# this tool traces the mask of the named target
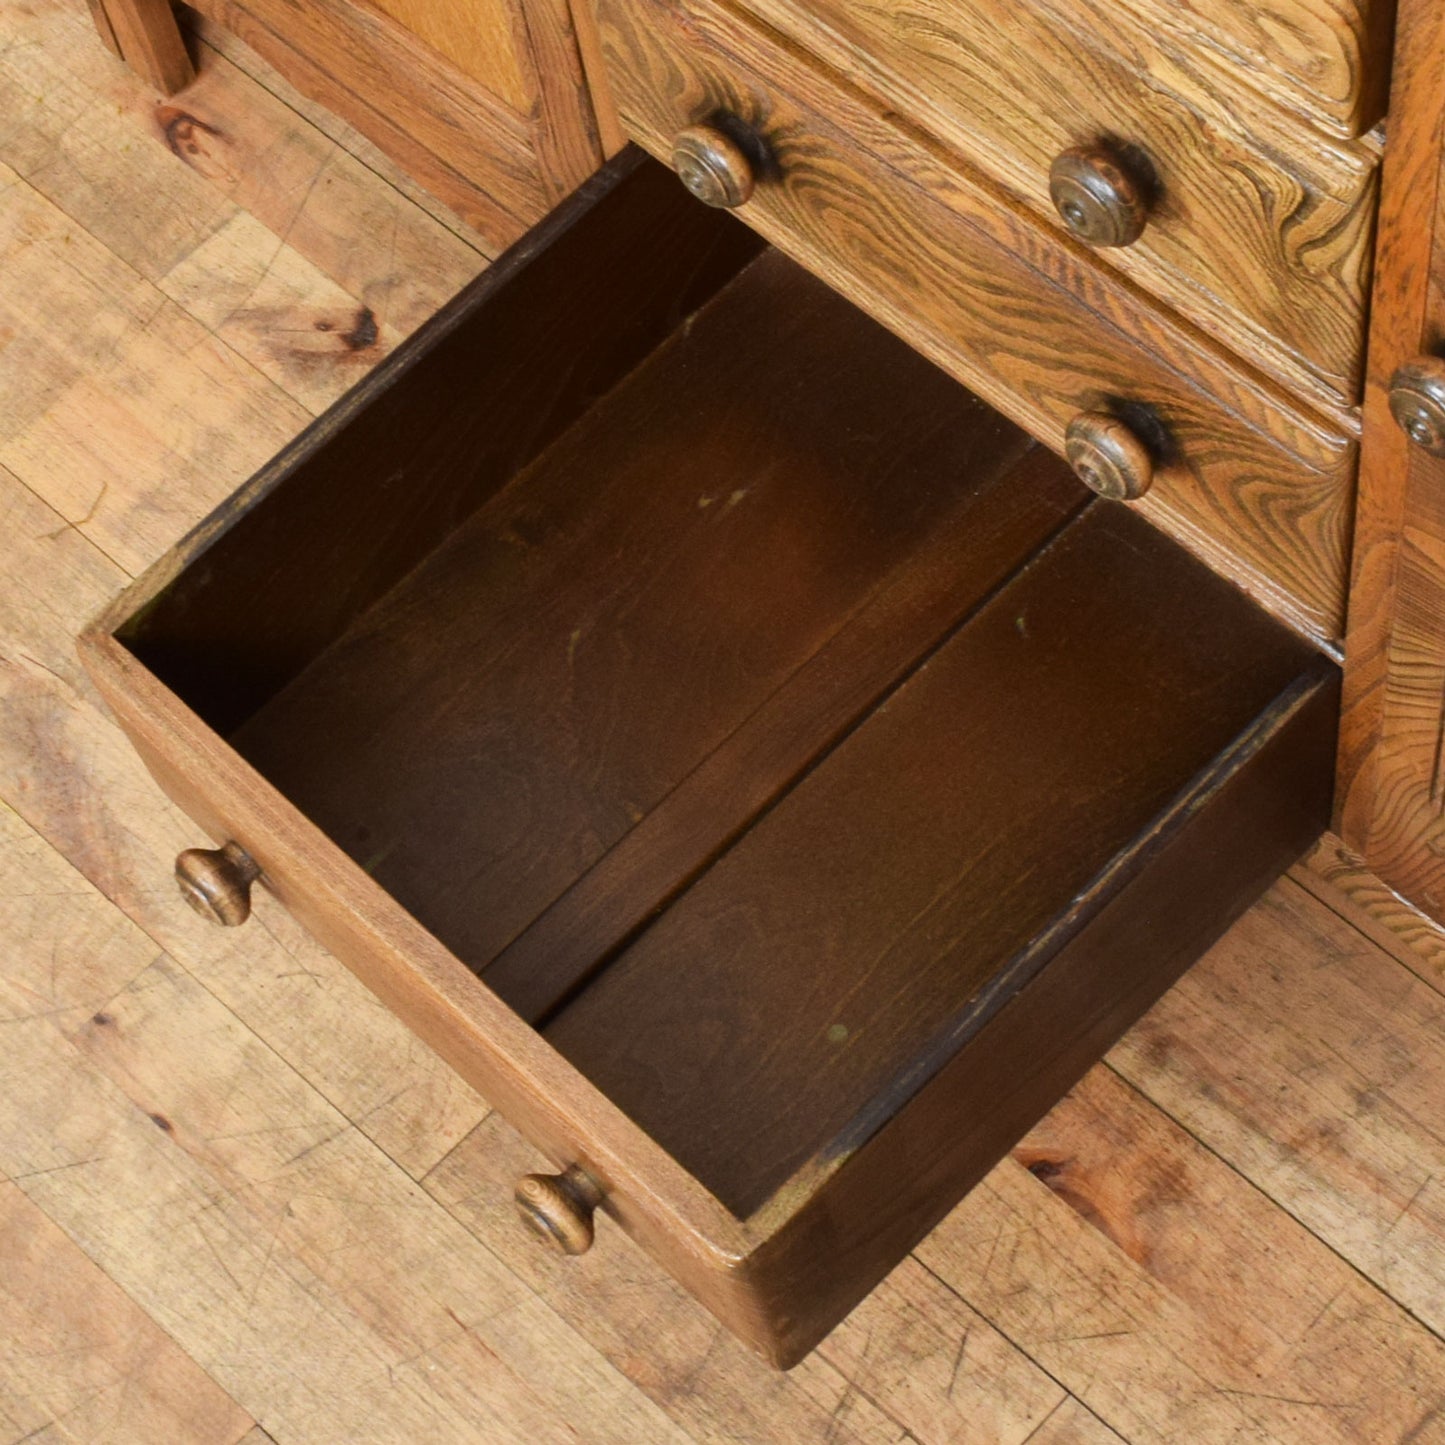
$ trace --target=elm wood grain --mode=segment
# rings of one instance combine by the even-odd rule
[[[607,82],[593,0],[571,0],[572,21],[603,155],[610,159],[627,144]]]
[[[537,97],[537,78],[526,49],[526,34],[521,0],[374,0],[375,5],[518,112],[525,113]]]
[[[309,427],[223,509],[182,544],[183,556],[206,550],[207,567],[187,571],[178,563],[164,603],[136,618],[126,633],[161,678],[171,679],[220,732],[232,730],[547,446],[743,265],[762,245],[743,227],[688,203],[671,177],[633,155],[617,160],[524,242],[499,260],[325,416]],[[328,558],[328,589],[314,586],[316,555]],[[238,596],[267,600],[267,608],[237,607]]]
[[[1215,59],[1245,77],[1271,99],[1317,125],[1344,136],[1359,136],[1384,114],[1389,88],[1389,55],[1397,0],[1123,0],[1162,43],[1178,53]]]
[[[1001,455],[995,478],[976,493],[976,501],[946,517],[898,574],[730,737],[488,964],[483,978],[517,1011],[533,1022],[544,1018],[598,967],[597,938],[622,940],[633,935],[713,858],[732,827],[758,816],[799,776],[1000,584],[1028,547],[1041,544],[1082,502],[1083,494],[1048,451],[1037,446],[1010,468]]]
[[[1434,841],[1441,832],[1439,762],[1445,677],[1440,661],[1445,642],[1438,606],[1445,558],[1445,463],[1414,446],[1396,424],[1389,407],[1389,380],[1403,363],[1438,350],[1445,334],[1445,16],[1440,6],[1422,0],[1402,0],[1379,224],[1379,257],[1374,288],[1353,565],[1339,772],[1338,832],[1389,886],[1437,918],[1445,917],[1445,873]]]
[[[1009,474],[1027,440],[896,338],[777,253],[756,260],[654,354],[233,734],[231,744],[456,955],[480,972],[550,904],[660,806],[722,747],[735,768],[729,790],[689,788],[683,804],[701,814],[697,858],[667,853],[649,873],[621,879],[606,918],[644,916],[780,788],[938,639],[916,625],[880,656],[840,643],[817,669],[809,664],[885,586],[909,579],[915,554],[945,527],[953,546],[952,605],[921,615],[931,627],[947,626],[1035,548],[1076,506],[1077,489]],[[571,986],[563,958],[536,959],[536,971],[485,980],[530,1017]],[[580,941],[584,970],[616,940],[594,934]],[[828,668],[843,659],[867,668],[835,680]],[[648,829],[668,838],[689,819]],[[725,768],[710,766],[703,777],[716,786]],[[835,697],[856,711],[829,712]]]
[[[1445,992],[1445,929],[1419,909],[1406,902],[1369,870],[1362,859],[1336,836],[1327,834],[1308,858],[1291,871],[1291,878],[1371,941],[1441,992]]]
[[[178,26],[171,0],[87,0],[100,39],[148,84],[163,95],[171,95],[187,86],[195,77],[195,70]]]
[[[504,99],[421,40],[393,16],[354,0],[321,0],[303,5],[287,0],[201,0],[195,8],[242,39],[304,91],[325,103],[391,156],[498,247],[513,242],[596,169],[601,153],[565,0],[522,0],[522,13],[513,12],[512,29],[520,71],[530,73],[535,93],[523,107]]]
[[[1104,409],[1157,430],[1165,457],[1141,509],[1304,631],[1323,642],[1337,639],[1342,629],[1348,526],[1356,447],[1350,436],[1232,363],[1205,339],[1161,312],[1074,242],[1045,232],[930,147],[917,133],[880,116],[809,59],[719,6],[680,0],[642,7],[629,0],[604,0],[598,13],[620,113],[633,136],[664,159],[678,130],[729,113],[762,137],[777,164],[739,215],[1040,439],[1061,451],[1066,423],[1081,411]]]
[[[1189,783],[1293,680],[1307,649],[1180,550],[1151,543],[1146,522],[1096,505],[1043,550],[543,1029],[547,1038],[741,1218],[751,1214],[858,1116],[879,1109],[932,1049],[961,1048],[986,1017],[1022,987],[1016,963],[1044,938],[1068,937],[1099,904],[1078,902]]]
[[[284,105],[397,191],[419,214],[428,216],[489,258],[497,250],[409,171],[339,115],[300,90],[233,32],[189,7],[184,17],[187,34],[229,62],[266,92],[264,103]]]
[[[1109,171],[1120,224],[1110,248],[1094,254],[1244,356],[1338,415],[1358,401],[1378,159],[1369,145],[1329,140],[1288,119],[1194,53],[1173,54],[1154,26],[1140,24],[1115,0],[946,0],[905,7],[843,0],[739,0],[742,5],[873,96],[931,132],[966,164],[976,165],[1051,228],[1061,228],[1055,193],[1060,156],[1091,156],[1096,184],[1101,158],[1113,151]]]

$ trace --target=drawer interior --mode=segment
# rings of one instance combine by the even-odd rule
[[[543,254],[514,253],[273,466],[189,550],[190,561],[117,633],[124,646],[739,1218],[752,1216],[806,1165],[903,1103],[976,1036],[1294,710],[1330,687],[1331,667],[1237,591],[1123,509],[1093,502],[1053,457],[849,304],[728,218],[696,207],[664,171],[636,159]],[[1329,769],[1326,719],[1297,779],[1314,798]]]

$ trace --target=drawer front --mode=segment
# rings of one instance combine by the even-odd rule
[[[1337,406],[1357,401],[1363,348],[1364,306],[1375,198],[1376,156],[1366,148],[1326,140],[1289,121],[1210,67],[1177,65],[1113,0],[962,0],[920,8],[836,0],[746,0],[746,7],[940,137],[1053,226],[1064,226],[1050,195],[1051,167],[1073,148],[1096,146],[1107,136],[1149,204],[1141,235],[1127,245],[1096,246],[1095,253],[1267,370]]]
[[[1065,429],[1080,413],[1112,412],[1146,436],[1154,457],[1154,481],[1139,507],[1311,636],[1332,641],[1340,636],[1344,606],[1346,542],[1356,451],[1352,437],[1232,366],[1224,354],[1156,310],[1074,244],[1039,228],[966,174],[955,170],[919,136],[880,117],[819,67],[720,6],[603,0],[602,39],[624,124],[641,144],[665,159],[682,129],[722,117],[759,147],[757,186],[738,214],[1039,438],[1062,451]]]
[[[793,1364],[979,1179],[1325,824],[1334,745],[1335,668],[1127,509],[1091,502],[1060,462],[744,226],[694,203],[671,174],[631,149],[420,331],[146,575],[81,642],[89,669],[159,783],[223,848],[184,852],[176,867],[189,901],[221,923],[243,923],[257,879],[563,1171],[518,1184],[525,1219],[570,1254],[586,1248],[600,1207],[762,1355]],[[457,924],[455,896],[518,888],[508,854],[531,848],[574,880],[503,953]],[[524,1018],[497,966],[538,926],[565,916],[580,967]],[[687,742],[652,786],[643,774],[661,727]]]
[[[1125,0],[1117,9],[1132,8],[1159,39],[1161,45],[1214,56],[1248,74],[1252,82],[1279,104],[1331,132],[1347,137],[1362,134],[1384,114],[1388,88],[1395,0]]]

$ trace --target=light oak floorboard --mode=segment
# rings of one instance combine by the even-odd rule
[[[184,1440],[211,1445],[236,1445],[251,1439],[252,1421],[102,1270],[11,1183],[0,1183],[0,1390],[0,1437],[82,1445],[153,1445],[160,1441]]]
[[[90,886],[13,813],[0,811],[1,944],[11,964],[0,995],[0,1166],[35,1205],[58,1224],[240,1404],[282,1440],[568,1442],[578,1437],[558,1402],[586,1401],[586,1437],[604,1445],[685,1441],[638,1392],[248,1028]]]

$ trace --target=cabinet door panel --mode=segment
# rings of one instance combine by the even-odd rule
[[[1438,918],[1445,918],[1445,817],[1441,751],[1445,749],[1445,461],[1412,444],[1390,414],[1390,381],[1399,365],[1423,355],[1445,355],[1445,10],[1434,0],[1402,0],[1382,194],[1379,255],[1373,299],[1349,627],[1337,828],[1390,887]]]

